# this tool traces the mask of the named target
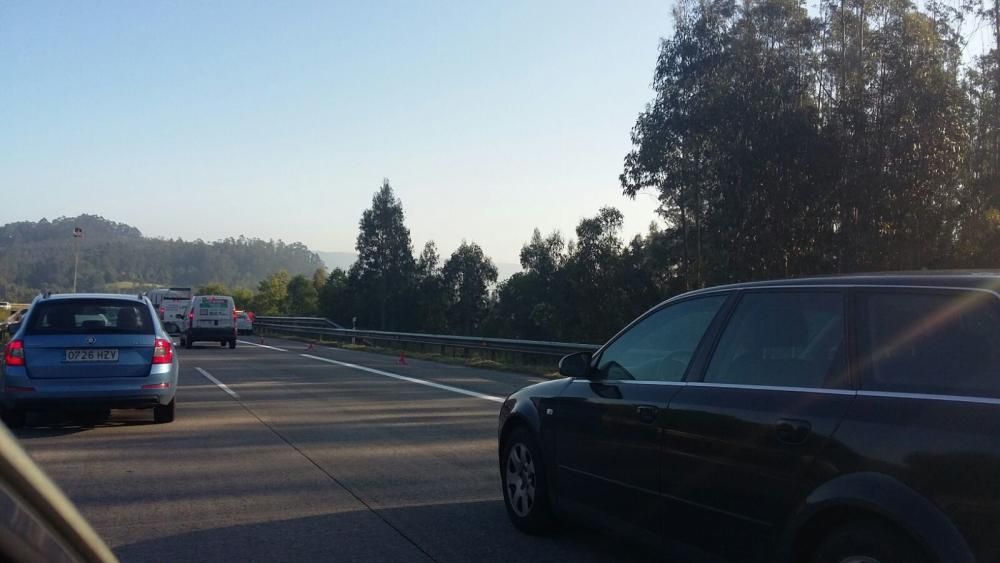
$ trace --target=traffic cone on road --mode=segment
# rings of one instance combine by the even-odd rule
[[[398,362],[401,365],[408,365],[405,355],[405,352],[401,352],[399,357]]]

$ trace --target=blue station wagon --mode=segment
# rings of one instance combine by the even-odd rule
[[[24,426],[28,411],[57,410],[82,411],[96,414],[101,419],[108,418],[111,409],[152,409],[155,422],[162,423],[173,422],[179,365],[170,336],[164,330],[148,299],[144,297],[113,294],[63,294],[37,298],[5,347],[2,366],[2,393],[0,399],[3,421],[10,427]]]

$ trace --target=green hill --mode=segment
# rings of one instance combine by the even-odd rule
[[[199,285],[219,281],[230,287],[252,287],[269,274],[284,269],[293,274],[310,274],[324,264],[319,256],[303,244],[242,237],[209,242],[144,237],[137,228],[93,215],[82,215],[74,218],[62,217],[51,221],[44,219],[37,222],[17,222],[0,226],[0,300],[27,300],[42,290],[67,291],[72,288],[74,242],[72,234],[75,227],[83,228],[85,236],[80,239],[78,291],[130,291],[165,285]]]

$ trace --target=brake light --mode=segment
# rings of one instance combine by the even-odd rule
[[[154,364],[167,364],[172,363],[173,355],[173,348],[172,344],[169,340],[157,338],[154,343],[154,348],[152,362]]]
[[[163,382],[161,383],[142,385],[141,389],[166,389],[170,387],[170,382]]]
[[[4,353],[4,361],[7,366],[25,366],[25,359],[23,342],[20,340],[13,340],[6,345]]]

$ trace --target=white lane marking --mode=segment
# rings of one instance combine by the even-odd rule
[[[235,399],[239,399],[239,395],[225,384],[217,379],[208,372],[200,367],[194,368],[199,372],[206,378]]]
[[[262,348],[283,352],[287,352],[288,350],[282,348],[254,343],[248,341],[238,340],[237,342],[242,344],[249,345]]]
[[[488,395],[469,390],[428,381],[358,365],[307,354],[299,354],[303,357],[371,373],[400,380],[444,390],[489,401],[500,403],[504,401],[503,397]]]

